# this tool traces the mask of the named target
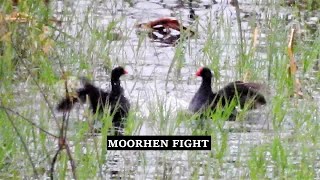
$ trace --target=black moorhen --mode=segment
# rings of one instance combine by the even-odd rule
[[[94,114],[98,112],[99,113],[103,113],[106,106],[106,110],[110,109],[110,114],[114,116],[112,121],[115,128],[123,128],[123,121],[127,116],[130,108],[130,104],[127,98],[123,94],[123,89],[120,84],[120,77],[125,74],[127,74],[127,72],[123,67],[119,66],[119,67],[113,69],[111,73],[111,84],[112,88],[110,92],[106,92],[99,88],[91,84],[88,80],[84,79],[83,80],[84,87],[77,90],[77,96],[72,98],[66,98],[60,101],[57,107],[57,111],[70,111],[75,103],[79,101],[84,102],[86,101],[86,97],[88,96],[90,102],[90,106]]]
[[[263,95],[258,92],[260,88],[260,84],[254,83],[245,83],[241,81],[237,81],[229,83],[222,89],[215,93],[212,92],[211,84],[212,74],[209,68],[203,67],[196,72],[196,76],[202,76],[202,83],[200,87],[192,99],[189,105],[189,110],[194,113],[200,112],[200,113],[210,108],[214,111],[220,100],[222,107],[226,106],[231,102],[234,97],[242,109],[243,107],[244,109],[245,103],[249,102],[251,103],[249,107],[250,109],[254,109],[259,105],[266,104],[266,101]],[[230,116],[228,120],[234,120]]]

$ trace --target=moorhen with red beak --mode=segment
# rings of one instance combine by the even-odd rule
[[[111,87],[112,87],[110,92],[106,92],[103,90],[91,84],[88,80],[84,79],[83,81],[84,87],[79,89],[78,88],[76,97],[72,97],[61,100],[57,107],[57,111],[70,111],[75,103],[80,101],[81,102],[86,102],[86,96],[89,99],[91,108],[93,113],[102,113],[106,110],[110,109],[110,114],[114,116],[112,121],[115,128],[123,128],[123,123],[128,114],[130,108],[130,104],[127,98],[123,94],[123,89],[120,84],[120,77],[125,74],[127,74],[127,72],[123,67],[119,66],[119,67],[113,69],[111,73]]]
[[[196,75],[202,77],[202,82],[200,87],[192,99],[189,105],[189,110],[194,113],[202,113],[209,108],[213,111],[215,111],[218,104],[221,103],[222,107],[227,106],[234,98],[237,102],[237,105],[240,105],[241,109],[245,107],[245,103],[249,105],[249,109],[253,109],[261,105],[266,104],[266,101],[263,95],[257,91],[261,88],[260,84],[254,83],[246,83],[239,81],[232,82],[228,84],[217,92],[213,93],[211,86],[212,73],[208,67],[204,67],[199,69],[196,73]],[[233,120],[232,118],[228,120]]]

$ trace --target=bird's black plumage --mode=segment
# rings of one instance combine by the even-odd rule
[[[199,69],[195,75],[202,77],[202,82],[200,87],[192,99],[189,105],[189,110],[194,113],[201,113],[208,109],[215,111],[219,102],[223,107],[227,106],[234,98],[238,103],[242,109],[251,99],[250,109],[255,108],[259,104],[266,104],[266,101],[263,95],[258,92],[260,85],[256,83],[246,83],[239,81],[232,82],[228,84],[217,92],[213,93],[211,86],[212,73],[208,68],[204,67]]]
[[[87,80],[83,80],[83,87],[77,90],[77,97],[70,98],[66,98],[60,101],[57,107],[57,111],[70,111],[72,108],[74,103],[81,101],[82,102],[86,102],[87,97],[90,103],[90,107],[93,113],[103,113],[110,109],[109,113],[114,116],[112,121],[114,126],[118,128],[123,128],[123,123],[125,119],[128,115],[130,108],[130,104],[128,100],[123,93],[123,89],[120,83],[120,77],[127,73],[123,67],[119,66],[119,67],[113,69],[111,73],[111,91],[107,92],[97,87],[92,84]]]

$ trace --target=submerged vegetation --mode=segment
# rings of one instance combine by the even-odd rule
[[[135,179],[229,179],[233,178],[248,179],[315,179],[320,177],[320,138],[318,134],[320,130],[320,74],[319,68],[320,54],[319,1],[265,1],[255,0],[229,4],[225,2],[179,1],[175,2],[157,1],[120,1],[116,0],[98,1],[55,1],[34,0],[16,1],[0,0],[0,179],[12,178],[41,179],[49,177],[63,179],[101,179],[110,178]],[[128,135],[175,135],[210,134],[212,138],[212,151],[179,151],[175,152],[159,151],[108,151],[106,144],[113,117],[107,113],[100,119],[104,127],[98,135],[90,133],[91,126],[97,117],[86,105],[78,105],[69,113],[56,112],[57,103],[68,94],[72,95],[78,87],[77,77],[87,77],[94,80],[95,86],[103,88],[109,82],[111,70],[118,65],[125,66],[130,74],[122,79],[126,96],[130,99],[131,109],[128,115],[124,133]],[[267,88],[267,104],[259,110],[251,112],[240,110],[235,122],[227,122],[227,115],[231,113],[233,108],[221,109],[217,108],[205,122],[205,129],[198,129],[196,117],[185,112],[190,101],[200,83],[200,79],[195,79],[194,74],[199,66],[207,66],[212,70],[214,78],[213,87],[215,91],[231,82],[237,80],[263,83]],[[173,16],[193,31],[192,38],[180,38],[188,35],[183,33],[179,36],[181,41],[175,44],[154,42],[145,34],[135,32],[135,25],[168,16]]]

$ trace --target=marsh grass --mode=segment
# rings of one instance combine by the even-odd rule
[[[109,178],[111,174],[125,179],[138,177],[145,179],[229,179],[233,178],[246,179],[314,179],[319,177],[319,96],[320,72],[314,69],[315,62],[319,60],[320,38],[318,30],[297,36],[294,47],[294,54],[297,61],[298,69],[296,76],[302,83],[304,98],[300,99],[291,96],[294,92],[294,78],[288,76],[288,68],[289,58],[287,52],[290,23],[278,16],[284,8],[292,12],[294,20],[300,20],[299,6],[289,7],[281,6],[276,2],[257,1],[251,5],[270,9],[255,17],[254,21],[240,27],[244,37],[240,40],[238,27],[234,9],[222,3],[221,7],[200,17],[193,22],[192,29],[197,31],[197,38],[187,40],[175,46],[161,48],[150,41],[146,35],[137,36],[132,27],[135,23],[127,14],[135,7],[135,2],[120,2],[115,0],[103,2],[95,1],[91,3],[54,1],[48,6],[42,1],[21,1],[15,10],[33,17],[25,22],[2,20],[14,10],[10,1],[0,1],[0,82],[0,179],[41,178],[49,177],[52,159],[58,147],[59,130],[62,125],[63,116],[54,110],[59,98],[65,97],[63,85],[57,91],[57,84],[64,80],[64,76],[85,76],[100,82],[108,82],[110,70],[116,65],[124,65],[133,69],[132,74],[123,83],[132,105],[125,129],[125,135],[136,135],[149,133],[155,135],[193,134],[198,135],[209,134],[212,138],[212,150],[208,152],[195,151],[181,152],[109,152],[106,145],[111,125],[112,114],[105,113],[100,119],[103,125],[102,132],[96,136],[89,133],[93,123],[98,117],[92,114],[87,106],[79,105],[70,113],[66,139],[71,150],[77,179],[102,179]],[[261,110],[266,116],[267,120],[272,126],[252,131],[246,130],[247,109],[240,111],[234,124],[242,124],[235,132],[226,127],[226,120],[233,111],[236,99],[226,109],[218,108],[215,113],[208,112],[207,119],[200,120],[196,115],[190,115],[176,103],[169,102],[170,97],[178,94],[186,105],[193,94],[187,91],[196,91],[200,81],[190,78],[185,82],[185,76],[191,76],[188,72],[195,72],[198,66],[208,66],[214,73],[214,91],[233,80],[246,80],[264,82],[269,89],[268,106]],[[64,150],[59,154],[55,166],[54,177],[61,179],[73,178],[69,155]],[[150,65],[151,61],[158,64],[146,78],[143,66]],[[62,27],[48,20],[54,15],[62,17]],[[253,34],[258,27],[257,42]],[[157,76],[158,69],[167,72]],[[307,7],[312,8],[312,1],[308,1]],[[153,53],[150,61],[148,52]],[[199,122],[204,128],[198,128]],[[246,20],[240,18],[241,23]]]

